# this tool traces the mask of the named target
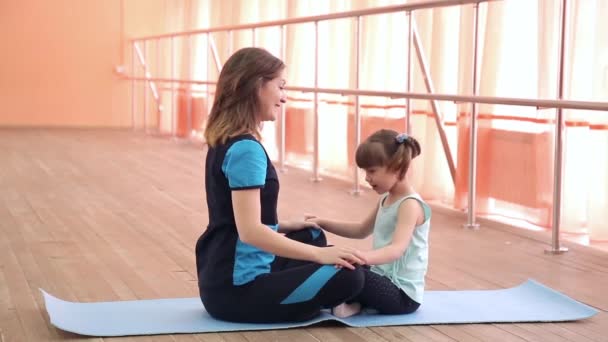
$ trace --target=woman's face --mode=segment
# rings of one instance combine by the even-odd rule
[[[283,77],[283,71],[281,71],[279,75],[271,80],[264,83],[260,89],[259,96],[261,108],[260,109],[260,121],[275,121],[277,117],[281,112],[282,104],[286,102],[286,96],[284,91],[285,81]]]

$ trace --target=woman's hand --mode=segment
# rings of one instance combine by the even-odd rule
[[[349,269],[354,270],[356,264],[363,265],[367,263],[361,252],[355,249],[347,247],[329,246],[327,247],[319,247],[317,254],[317,262],[321,264],[332,264],[339,268],[344,267]]]

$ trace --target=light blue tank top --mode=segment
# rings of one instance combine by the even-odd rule
[[[418,194],[414,194],[403,197],[388,206],[383,206],[388,194],[385,194],[381,199],[376,217],[373,234],[373,245],[374,249],[379,249],[390,244],[396,227],[399,208],[402,202],[409,198],[417,200],[422,206],[424,213],[424,222],[420,225],[415,227],[410,242],[403,255],[396,260],[389,264],[375,265],[371,267],[371,271],[388,278],[398,287],[404,291],[412,300],[422,304],[425,282],[425,277],[428,267],[428,252],[429,246],[428,241],[430,225],[431,209],[421,198]]]

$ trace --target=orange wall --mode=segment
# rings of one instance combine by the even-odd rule
[[[43,126],[128,127],[131,123],[129,82],[123,81],[114,73],[114,66],[121,64],[130,67],[130,58],[126,38],[163,32],[165,27],[168,0],[18,0],[20,1],[0,1],[0,40],[2,44],[0,59],[0,126]]]
[[[106,0],[102,1],[88,0],[22,0],[18,1],[4,1],[0,7],[0,39],[3,45],[0,62],[0,126],[25,125],[62,126],[118,126],[127,124],[121,113],[127,105],[128,95],[125,87],[112,72],[113,66],[120,63],[122,33],[121,0]]]

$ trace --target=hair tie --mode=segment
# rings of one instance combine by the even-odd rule
[[[409,139],[409,138],[408,134],[404,133],[402,133],[396,136],[396,141],[400,144],[402,144]]]

